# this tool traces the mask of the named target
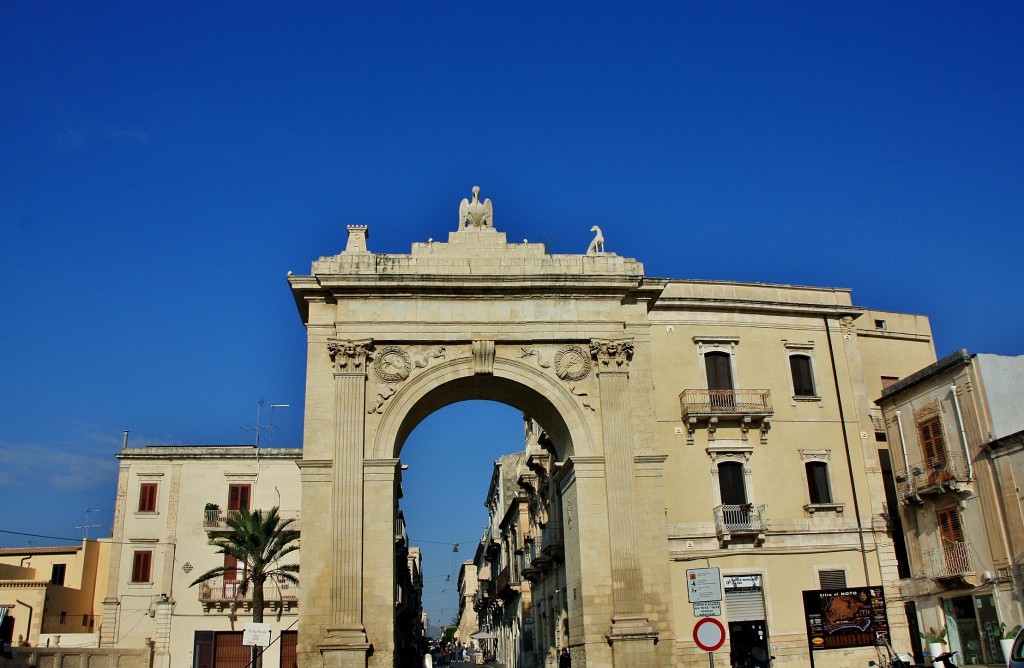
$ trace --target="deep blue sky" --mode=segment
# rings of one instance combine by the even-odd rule
[[[0,261],[3,273],[0,492],[7,503],[0,529],[78,537],[86,508],[111,508],[121,430],[131,429],[133,444],[249,442],[258,399],[292,404],[276,412],[274,445],[301,445],[305,336],[284,277],[308,272],[311,260],[343,249],[346,224],[369,223],[371,251],[408,252],[412,242],[446,238],[456,225],[458,203],[476,183],[494,203],[496,226],[513,240],[548,240],[553,252],[583,252],[595,223],[604,229],[608,250],[645,261],[648,275],[851,287],[857,305],[930,315],[940,356],[962,346],[974,352],[1024,354],[1019,290],[1024,206],[1024,3],[883,2],[581,3],[79,3],[0,0]],[[514,411],[487,412],[456,407],[432,417],[410,443],[406,503],[413,537],[445,544],[479,537],[487,470],[497,453],[517,447],[522,428]],[[458,421],[482,475],[442,468]],[[442,545],[426,567],[450,570],[451,549]],[[23,545],[25,538],[0,533],[0,545]],[[450,485],[452,475],[474,480],[475,489]]]

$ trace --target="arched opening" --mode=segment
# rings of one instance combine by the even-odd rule
[[[570,422],[583,423],[576,415],[567,420],[547,395],[516,380],[495,375],[464,375],[403,389],[416,400],[404,403],[399,395],[391,408],[405,415],[385,415],[381,426],[396,425],[390,450],[401,463],[400,485],[396,486],[395,513],[406,533],[408,549],[421,557],[422,598],[432,638],[441,636],[442,626],[457,628],[456,646],[467,646],[511,667],[535,665],[569,644],[571,610],[567,582],[579,582],[579,559],[573,558],[567,572],[567,551],[577,555],[580,547],[564,532],[560,471],[574,451]],[[405,551],[396,552],[396,585],[400,582]],[[395,614],[396,651],[400,651],[401,621]]]

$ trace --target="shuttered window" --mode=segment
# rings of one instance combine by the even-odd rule
[[[847,585],[845,570],[839,569],[833,570],[822,570],[818,572],[820,589],[824,590],[845,589]]]
[[[918,425],[918,428],[922,450],[926,461],[929,465],[936,466],[940,466],[946,463],[946,454],[942,432],[942,426],[939,418],[935,417]]]
[[[157,499],[158,483],[140,483],[140,490],[138,512],[156,512],[157,506]]]
[[[281,648],[280,653],[281,668],[298,668],[297,659],[297,631],[282,631],[280,641]]]
[[[134,552],[131,582],[136,583],[146,583],[151,582],[152,551],[148,550],[138,550]]]
[[[721,501],[723,505],[741,505],[747,503],[744,478],[743,464],[736,462],[723,462],[718,465]]]
[[[827,504],[832,503],[832,498],[830,489],[827,463],[819,461],[809,461],[805,465],[809,491],[810,504]]]
[[[249,668],[252,648],[242,644],[243,632],[217,632],[215,643],[215,668]]]
[[[762,590],[750,590],[726,589],[725,594],[727,618],[729,622],[752,621],[757,621],[766,619]]]
[[[963,542],[964,537],[958,510],[956,506],[951,507],[938,510],[936,516],[941,540],[943,544],[958,542]]]
[[[248,484],[231,484],[229,487],[228,511],[236,511],[242,509],[250,509],[251,486]]]
[[[810,397],[815,396],[815,390],[812,376],[811,361],[810,357],[806,355],[791,355],[789,359],[790,363],[794,393],[797,396],[805,396]]]

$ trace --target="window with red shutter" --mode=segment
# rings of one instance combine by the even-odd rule
[[[918,428],[922,450],[926,463],[932,466],[943,466],[946,462],[946,454],[942,432],[942,426],[939,418],[935,417],[918,425]]]
[[[157,499],[158,483],[140,483],[140,490],[138,512],[156,512],[157,508]]]
[[[152,551],[148,550],[138,550],[134,552],[132,574],[131,582],[138,583],[146,583],[151,582]]]

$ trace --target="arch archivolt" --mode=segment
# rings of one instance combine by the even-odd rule
[[[440,408],[460,401],[481,399],[498,401],[522,410],[539,421],[555,443],[559,457],[600,455],[598,404],[596,372],[574,382],[559,378],[550,362],[563,345],[524,346],[499,343],[490,348],[490,357],[481,373],[480,349],[488,347],[468,344],[451,346],[419,345],[409,347],[413,359],[423,358],[429,362],[424,370],[412,369],[407,377],[397,382],[384,382],[373,369],[368,373],[366,457],[370,459],[398,458],[407,437],[423,419]],[[444,356],[436,354],[429,360],[429,351],[440,351]]]

